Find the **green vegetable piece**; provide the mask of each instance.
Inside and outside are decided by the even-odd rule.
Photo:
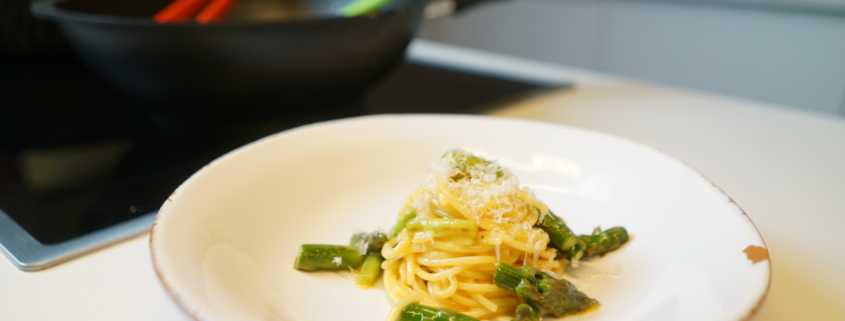
[[[475,238],[478,231],[477,224],[472,220],[447,219],[441,218],[415,218],[406,223],[406,228],[410,233],[423,232],[432,232],[435,237],[464,237]]]
[[[367,255],[362,264],[358,274],[355,283],[357,287],[364,288],[368,288],[372,287],[375,283],[381,271],[381,265],[384,259],[380,254],[376,255]]]
[[[497,178],[503,176],[503,172],[500,166],[491,166],[493,162],[468,153],[462,150],[455,149],[447,152],[443,155],[443,158],[450,158],[453,165],[462,173],[449,178],[456,181],[466,177],[471,177],[471,170],[473,169],[488,172],[493,171]]]
[[[534,225],[539,227],[548,233],[553,246],[560,251],[563,256],[570,260],[578,260],[583,256],[586,248],[586,242],[573,233],[571,229],[567,226],[563,220],[550,211],[545,215],[541,215],[542,218]]]
[[[479,321],[476,319],[446,308],[436,308],[414,303],[416,304],[410,304],[401,311],[397,319],[392,321]]]
[[[560,251],[564,257],[570,260],[577,260],[598,255],[603,255],[617,249],[629,240],[628,233],[624,227],[614,227],[602,232],[600,228],[596,228],[591,235],[586,235],[576,236],[560,217],[556,216],[551,211],[535,224],[549,234],[552,245]]]
[[[366,255],[375,254],[380,254],[384,244],[388,239],[383,231],[376,231],[371,233],[357,233],[353,235],[350,241],[350,245],[355,247],[362,253]]]
[[[357,248],[349,246],[337,245],[303,244],[300,249],[294,265],[295,269],[306,271],[354,269],[360,267],[363,258]]]
[[[615,227],[608,229],[603,232],[597,226],[594,230],[592,235],[581,235],[580,239],[587,244],[583,257],[589,257],[597,255],[602,255],[615,250],[628,241],[629,239],[628,233],[624,227]]]
[[[535,268],[527,266],[516,268],[508,264],[500,263],[494,275],[494,283],[502,288],[513,291],[523,299],[524,303],[530,305],[540,316],[548,314],[554,317],[559,317],[577,314],[599,305],[598,301],[577,290],[573,284],[566,280],[558,280]]]
[[[361,15],[377,9],[391,2],[393,0],[356,0],[347,4],[340,9],[339,8],[339,13],[343,16],[347,17],[351,17]]]
[[[416,212],[414,208],[409,207],[404,216],[398,220],[394,226],[391,231],[390,238],[396,237],[405,227],[408,221],[412,220],[412,219],[416,218]]]
[[[517,306],[515,313],[515,318],[511,321],[540,321],[540,316],[538,312],[534,308],[527,304],[523,303]]]

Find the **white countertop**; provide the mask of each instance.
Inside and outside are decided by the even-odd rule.
[[[558,65],[547,64],[417,40],[410,49],[411,57],[498,73],[557,81],[574,81],[575,87],[535,96],[493,111],[491,115],[534,119],[601,131],[652,145],[680,159],[700,171],[731,196],[756,224],[766,242],[773,263],[773,279],[769,297],[755,320],[845,320],[845,308],[839,304],[845,293],[845,251],[839,247],[841,230],[845,223],[845,119],[812,114],[780,106],[663,86],[594,73]],[[191,320],[170,299],[158,281],[150,263],[146,234],[41,272],[22,272],[6,259],[0,259],[0,320]]]

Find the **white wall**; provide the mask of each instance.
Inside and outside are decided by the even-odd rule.
[[[456,16],[429,22],[424,25],[421,36],[428,39],[587,68],[660,82],[771,102],[831,115],[845,116],[845,1],[841,13],[821,10],[790,10],[741,6],[712,6],[662,1],[546,0],[509,0],[480,5]],[[782,3],[793,1],[790,5],[808,3],[812,9],[823,3],[834,9],[837,0],[778,0]],[[763,0],[732,0],[750,3]]]

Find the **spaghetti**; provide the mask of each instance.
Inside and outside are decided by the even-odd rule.
[[[501,316],[512,316],[521,299],[513,292],[497,286],[492,279],[498,263],[507,263],[516,267],[531,266],[558,278],[563,274],[568,261],[549,245],[550,237],[545,231],[535,226],[536,221],[549,213],[547,206],[538,200],[530,190],[520,185],[516,176],[496,163],[484,160],[456,149],[450,151],[432,166],[429,176],[421,186],[409,196],[399,212],[401,217],[410,212],[416,213],[417,219],[467,220],[473,222],[473,233],[438,235],[430,230],[416,230],[406,227],[385,243],[381,253],[385,260],[382,264],[384,285],[392,305],[411,295],[425,305],[448,308],[477,319],[489,319]]]

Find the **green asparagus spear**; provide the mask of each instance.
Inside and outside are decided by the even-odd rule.
[[[381,271],[381,264],[384,260],[381,254],[382,247],[387,240],[387,236],[381,231],[377,231],[372,233],[358,233],[353,235],[350,242],[350,246],[356,247],[361,253],[365,253],[366,255],[356,278],[355,284],[360,288],[368,288],[372,287]]]
[[[405,227],[408,221],[412,220],[412,219],[416,218],[416,213],[415,208],[409,207],[406,212],[404,216],[398,220],[394,227],[392,228],[390,236],[392,238],[397,236]]]
[[[583,235],[579,238],[587,244],[584,254],[584,257],[588,257],[596,255],[602,255],[615,250],[628,241],[629,237],[625,227],[614,227],[604,231],[597,227],[594,230],[592,235]]]
[[[343,269],[356,268],[360,266],[363,259],[357,248],[349,246],[336,245],[303,244],[295,261],[294,267],[299,270],[307,271],[328,270],[338,270]]]
[[[491,166],[493,162],[468,153],[462,150],[454,149],[447,152],[443,155],[443,158],[449,158],[453,165],[462,173],[449,178],[456,181],[466,177],[471,177],[471,170],[477,170],[481,171],[484,173],[495,173],[497,178],[503,176],[502,168],[498,166]]]
[[[372,255],[367,255],[363,262],[356,278],[355,284],[360,288],[369,288],[373,286],[377,280],[378,276],[382,270],[381,265],[384,259],[380,254],[370,254]]]
[[[406,228],[410,233],[423,232],[432,232],[435,237],[462,237],[475,238],[477,234],[478,230],[476,222],[472,220],[449,219],[439,218],[415,218],[406,223]]]
[[[384,244],[388,239],[384,232],[379,230],[371,233],[357,233],[353,235],[350,241],[350,246],[358,248],[359,252],[366,255],[373,254],[380,254]]]
[[[581,313],[591,308],[600,305],[598,301],[589,297],[576,289],[568,280],[558,280],[535,268],[527,266],[517,268],[505,263],[499,263],[493,279],[495,284],[502,288],[513,291],[523,299],[524,303],[533,308],[539,316],[548,314],[554,317],[559,317]]]
[[[435,308],[414,303],[409,305],[402,310],[396,320],[389,320],[392,321],[478,321],[477,319],[467,316],[446,308]]]
[[[600,228],[596,228],[591,235],[586,235],[576,236],[569,228],[562,219],[550,212],[542,217],[535,225],[546,231],[549,235],[552,245],[559,250],[560,250],[563,256],[570,260],[576,260],[597,255],[603,255],[618,248],[623,244],[627,242],[629,238],[626,229],[622,227],[614,227],[602,232]]]
[[[541,217],[535,225],[548,233],[552,244],[556,248],[561,252],[563,256],[570,260],[577,260],[582,257],[586,248],[586,243],[570,230],[563,220],[550,211],[545,215],[540,215]]]
[[[355,0],[340,8],[339,11],[340,14],[345,17],[351,17],[360,15],[376,10],[385,5],[391,2],[393,0]]]

